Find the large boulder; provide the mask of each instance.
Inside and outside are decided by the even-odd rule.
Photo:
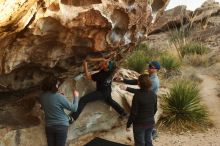
[[[174,8],[166,11],[156,19],[155,23],[154,23],[149,31],[149,34],[155,34],[155,33],[167,31],[167,30],[175,28],[180,28],[178,27],[187,23],[189,23],[190,16],[192,12],[186,9],[186,6],[178,6]]]
[[[157,18],[155,21],[155,22],[149,30],[149,35],[167,31],[171,29],[177,29],[181,27],[190,27],[195,26],[198,24],[206,25],[219,26],[219,21],[220,23],[219,17],[218,17],[220,13],[220,5],[219,3],[214,1],[215,0],[208,0],[202,4],[202,6],[193,11],[188,10],[186,9],[187,7],[183,5],[184,6],[178,6],[172,9],[165,11],[159,16]]]
[[[15,98],[4,100],[4,103],[1,102],[1,107],[0,114],[1,118],[0,123],[0,146],[42,146],[46,145],[46,140],[44,128],[45,127],[44,116],[43,112],[39,103],[36,99],[40,95],[40,91],[33,91],[28,93],[21,98]],[[70,145],[75,145],[75,143],[80,146],[81,137],[91,135],[88,137],[93,138],[104,133],[106,138],[112,138],[118,135],[121,136],[116,138],[118,140],[123,140],[122,143],[130,144],[132,141],[132,132],[120,135],[125,132],[125,126],[128,119],[123,119],[119,118],[119,114],[111,107],[102,101],[95,101],[87,104],[79,117],[69,128],[67,143]],[[79,74],[75,79],[71,78],[66,79],[60,87],[59,92],[65,94],[72,101],[72,89],[75,88],[79,91],[81,97],[86,94],[95,90],[95,86],[94,82],[85,80],[83,76]],[[131,106],[133,95],[127,91],[121,90],[119,86],[123,84],[119,82],[113,82],[112,87],[112,98],[118,103],[129,113]],[[114,79],[118,78],[137,79],[139,75],[137,72],[121,68],[115,73]],[[161,112],[159,107],[155,118],[157,121]],[[140,88],[136,85],[128,85],[129,87],[136,88]],[[160,92],[161,96],[164,92]],[[66,111],[67,115],[70,112]]]
[[[58,76],[76,76],[81,72],[80,67],[83,61],[86,57],[95,58],[105,57],[116,58],[120,58],[130,48],[131,44],[136,44],[142,39],[149,28],[153,20],[152,12],[162,11],[168,0],[154,0],[150,2],[139,0],[117,0],[113,1],[105,0],[85,0],[81,1],[71,0],[43,0],[39,1],[35,0],[22,1],[18,1],[3,0],[0,4],[0,8],[1,12],[0,29],[0,92],[6,92],[14,90],[22,90],[38,86],[42,80],[44,78],[52,73]],[[89,67],[94,69],[94,64]]]
[[[192,18],[193,21],[191,22],[193,27],[193,31],[191,31],[191,33],[190,37],[195,41],[200,41],[211,49],[210,53],[209,54],[212,59],[217,57],[217,59],[219,55],[220,35],[220,5],[219,3],[212,0],[208,0],[210,1],[205,2],[202,6],[194,11],[193,20]]]
[[[0,145],[3,146],[40,146],[46,145],[44,130],[44,122],[43,113],[37,100],[41,92],[39,88],[43,79],[48,76],[54,75],[65,80],[64,84],[59,90],[71,99],[71,88],[76,86],[82,95],[94,90],[94,84],[81,79],[78,75],[82,73],[82,63],[84,59],[111,58],[118,61],[124,57],[127,51],[130,51],[136,44],[142,40],[150,27],[157,11],[162,12],[167,4],[168,0],[152,0],[150,1],[136,0],[35,0],[17,1],[3,0],[0,3],[0,68],[0,117]],[[104,130],[108,130],[120,123],[116,112],[103,102],[98,101],[88,105],[76,123],[70,126],[68,141],[90,132]],[[117,86],[113,85],[113,97],[121,106],[126,107],[126,101],[123,95],[116,90]],[[95,70],[97,66],[97,62],[89,63],[89,70]]]
[[[17,98],[12,100],[9,99],[1,104],[0,116],[1,114],[0,127],[1,127],[0,132],[1,133],[0,138],[1,142],[0,143],[1,146],[30,146],[41,146],[46,145],[44,127],[45,126],[43,112],[40,108],[40,104],[36,101],[36,97],[40,95],[39,91],[33,91],[26,95],[21,99]],[[111,130],[112,128],[121,126],[122,122],[117,112],[103,101],[95,101],[87,104],[83,111],[77,120],[70,126],[68,134],[68,139],[67,141],[71,142],[80,137],[86,134],[94,132]],[[85,80],[83,76],[78,76],[76,82],[71,78],[66,79],[59,89],[59,91],[65,95],[72,101],[72,89],[75,88],[79,91],[80,97],[86,94],[95,90],[95,86],[94,82]],[[120,83],[113,82],[112,89],[113,89],[112,94],[113,99],[121,105],[129,113],[130,105],[129,103],[132,99],[133,95],[127,92],[123,91],[119,88]],[[124,69],[120,69],[115,76],[119,76],[133,79],[138,77],[138,73]]]
[[[216,50],[214,54],[217,52],[219,44],[220,44],[219,39],[220,35],[219,31],[220,31],[219,27],[220,25],[220,5],[219,3],[212,0],[207,0],[209,1],[204,2],[202,6],[193,11],[186,10],[186,6],[178,6],[172,9],[163,12],[163,14],[157,18],[155,22],[152,26],[149,33],[148,37],[146,39],[146,43],[150,45],[152,48],[157,49],[163,49],[172,48],[172,43],[170,39],[173,35],[176,35],[177,31],[182,30],[186,30],[187,34],[187,39],[195,41],[200,41],[204,43],[206,45],[214,50]]]
[[[204,2],[202,6],[198,8],[193,12],[192,21],[191,23],[202,22],[206,22],[208,19],[209,23],[213,23],[214,25],[216,24],[216,20],[212,20],[214,19],[211,17],[215,16],[220,15],[220,5],[219,3],[214,1],[215,0],[206,0],[208,1]],[[219,19],[217,19],[217,24],[218,26]]]

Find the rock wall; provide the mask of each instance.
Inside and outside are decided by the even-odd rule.
[[[4,100],[6,102],[1,106],[0,115],[1,116],[0,123],[0,146],[46,146],[46,139],[44,129],[45,124],[43,112],[40,108],[40,104],[34,99],[40,94],[38,90],[37,92],[32,91],[32,92],[26,95],[21,99],[20,98]],[[77,121],[70,125],[68,134],[67,145],[73,144],[76,139],[86,134],[94,132],[99,132],[108,131],[114,128],[120,127],[123,123],[122,119],[120,119],[118,113],[112,108],[108,105],[101,101],[96,101],[91,103],[87,104]],[[92,91],[95,89],[94,82],[89,82],[83,78],[79,77],[77,82],[73,83],[73,79],[69,78],[70,79],[65,80],[61,87],[59,88],[60,92],[64,93],[71,100],[72,93],[71,93],[73,86],[79,90],[80,96]],[[128,111],[130,107],[130,105],[132,98],[132,94],[121,90],[119,87],[119,83],[114,82],[112,86],[113,90],[112,95],[113,99],[119,103],[123,107]],[[137,78],[138,74],[137,72],[121,69],[116,75],[117,77],[132,78],[130,79]]]
[[[82,61],[86,58],[100,58],[107,57],[119,61],[125,56],[126,52],[130,50],[147,35],[156,17],[160,15],[168,2],[168,0],[75,0],[21,0],[17,1],[3,0],[0,3],[0,102],[0,146],[42,146],[46,145],[44,130],[44,120],[42,111],[39,104],[36,100],[40,93],[39,86],[44,78],[53,74],[54,76],[65,78],[66,81],[60,89],[64,94],[70,97],[72,87],[75,85],[82,95],[92,90],[93,84],[83,80],[77,81],[73,81],[79,79],[78,75],[82,72]],[[101,102],[95,102],[87,106],[80,119],[74,124],[70,126],[68,137],[68,141],[72,140],[89,132],[107,130],[119,125],[118,114],[108,106]],[[118,87],[114,86],[113,98],[124,107],[129,107],[124,97],[124,93],[118,92]],[[90,70],[94,70],[97,66],[97,62],[89,64]]]
[[[81,1],[71,0],[27,0],[15,1],[5,0],[0,3],[0,55],[0,92],[5,92],[15,90],[24,90],[39,85],[43,78],[49,74],[55,74],[58,76],[76,76],[81,72],[80,67],[84,58],[89,57],[96,58],[101,57],[122,58],[128,49],[140,41],[148,31],[152,24],[154,15],[159,11],[163,11],[168,0],[153,0],[149,1],[141,0],[86,0]]]
[[[165,49],[170,48],[172,47],[172,43],[170,43],[170,36],[172,36],[172,32],[176,32],[179,28],[184,29],[189,32],[189,36],[187,36],[188,39],[196,41],[201,41],[211,48],[217,50],[219,49],[218,45],[219,43],[220,27],[220,5],[219,3],[214,1],[215,0],[208,0],[199,8],[198,8],[194,11],[190,11],[186,9],[186,6],[178,6],[174,8],[167,11],[163,12],[163,14],[159,16],[153,25],[151,26],[149,34],[146,40],[146,43],[155,49]],[[216,53],[217,51],[213,52]]]

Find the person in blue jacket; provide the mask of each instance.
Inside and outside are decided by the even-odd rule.
[[[69,119],[68,115],[64,112],[64,109],[68,110],[72,112],[76,112],[77,111],[78,103],[78,98],[79,94],[75,89],[73,92],[73,101],[69,102],[65,96],[59,93],[58,94],[59,81],[54,77],[47,77],[43,82],[42,89],[44,93],[39,97],[39,100],[41,104],[45,114],[45,119],[46,125],[45,129],[47,140],[48,146],[65,146],[67,135],[69,123]]]
[[[148,64],[148,69],[149,77],[152,83],[151,89],[156,95],[158,91],[160,86],[160,82],[157,74],[160,69],[160,63],[157,61],[153,61]],[[136,79],[131,80],[129,79],[123,79],[122,82],[126,84],[135,85],[139,84],[138,83],[138,80]],[[127,90],[132,93],[134,93],[132,89],[132,88],[127,87]]]

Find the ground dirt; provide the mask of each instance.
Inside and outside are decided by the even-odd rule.
[[[210,73],[202,74],[198,70],[196,73],[198,77],[203,81],[200,85],[200,94],[202,99],[202,103],[207,107],[209,114],[210,119],[213,123],[214,124],[213,128],[207,129],[207,131],[201,132],[190,132],[190,131],[182,133],[178,135],[176,134],[172,134],[171,132],[161,131],[159,133],[159,137],[155,140],[154,145],[157,146],[220,146],[220,98],[217,96],[219,95],[218,90],[220,87],[217,79],[208,74]]]

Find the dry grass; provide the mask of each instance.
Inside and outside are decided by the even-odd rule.
[[[194,54],[192,55],[188,55],[184,57],[184,62],[195,67],[204,66],[202,67],[207,67],[209,63],[209,58],[207,54],[200,55],[198,54]]]
[[[195,42],[191,41],[193,42],[188,42],[185,44],[180,46],[178,49],[180,52],[182,57],[186,56],[187,55],[191,55],[195,54],[202,55],[207,54],[209,52],[209,48],[204,45],[200,42]]]
[[[199,82],[200,84],[203,80],[194,72],[188,76],[189,79],[194,82],[199,84]]]

